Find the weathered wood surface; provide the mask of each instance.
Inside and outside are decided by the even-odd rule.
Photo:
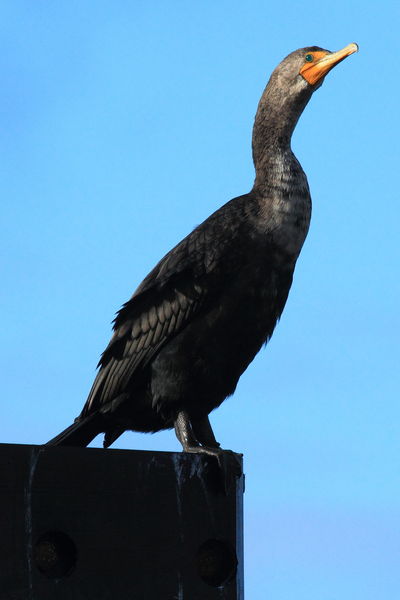
[[[0,600],[206,600],[210,599],[243,600],[243,479],[228,471],[228,492],[224,492],[214,459],[180,453],[88,449],[0,444]]]

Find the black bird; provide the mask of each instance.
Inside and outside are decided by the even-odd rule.
[[[114,322],[114,333],[100,360],[98,373],[81,414],[72,425],[47,444],[85,446],[100,432],[105,432],[104,446],[108,447],[126,430],[153,432],[174,427],[185,452],[201,452],[218,456],[223,452],[215,438],[208,419],[208,414],[233,393],[240,377],[263,344],[269,340],[285,306],[296,262],[308,231],[311,212],[311,200],[306,176],[291,149],[291,136],[301,113],[329,70],[358,49],[356,44],[351,44],[335,54],[316,46],[299,49],[288,55],[273,72],[259,103],[254,125],[252,146],[256,177],[251,191],[228,202],[197,227],[165,256],[147,276],[130,299],[118,312]]]

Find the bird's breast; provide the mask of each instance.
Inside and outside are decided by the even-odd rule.
[[[309,228],[311,213],[311,206],[310,197],[302,194],[290,194],[286,197],[277,198],[272,204],[270,218],[270,235],[272,243],[286,253],[297,257],[300,252]]]
[[[292,256],[296,259],[299,254],[309,229],[311,214],[311,198],[306,177],[301,167],[294,169],[282,169],[273,180],[266,185],[259,197],[259,226],[272,244],[284,253]]]

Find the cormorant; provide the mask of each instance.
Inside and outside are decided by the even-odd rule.
[[[350,44],[340,51],[332,53],[316,46],[299,49],[288,55],[273,72],[260,100],[254,124],[252,146],[256,177],[251,191],[228,202],[197,227],[160,261],[139,286],[131,298],[118,312],[114,322],[114,333],[99,362],[99,370],[81,414],[71,426],[50,441],[50,445],[86,446],[100,431],[105,433],[104,446],[108,447],[126,430],[153,432],[174,427],[184,451],[205,453],[220,456],[222,452],[210,426],[208,414],[233,393],[240,377],[262,346],[269,340],[285,306],[296,262],[308,231],[311,212],[311,200],[306,176],[291,149],[290,142],[296,123],[315,90],[321,85],[326,74],[337,64],[358,49],[357,44]]]

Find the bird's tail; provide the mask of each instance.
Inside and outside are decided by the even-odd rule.
[[[88,445],[97,435],[103,431],[102,422],[103,420],[101,415],[96,413],[79,420],[79,419],[45,444],[52,446],[74,446],[83,447]]]

